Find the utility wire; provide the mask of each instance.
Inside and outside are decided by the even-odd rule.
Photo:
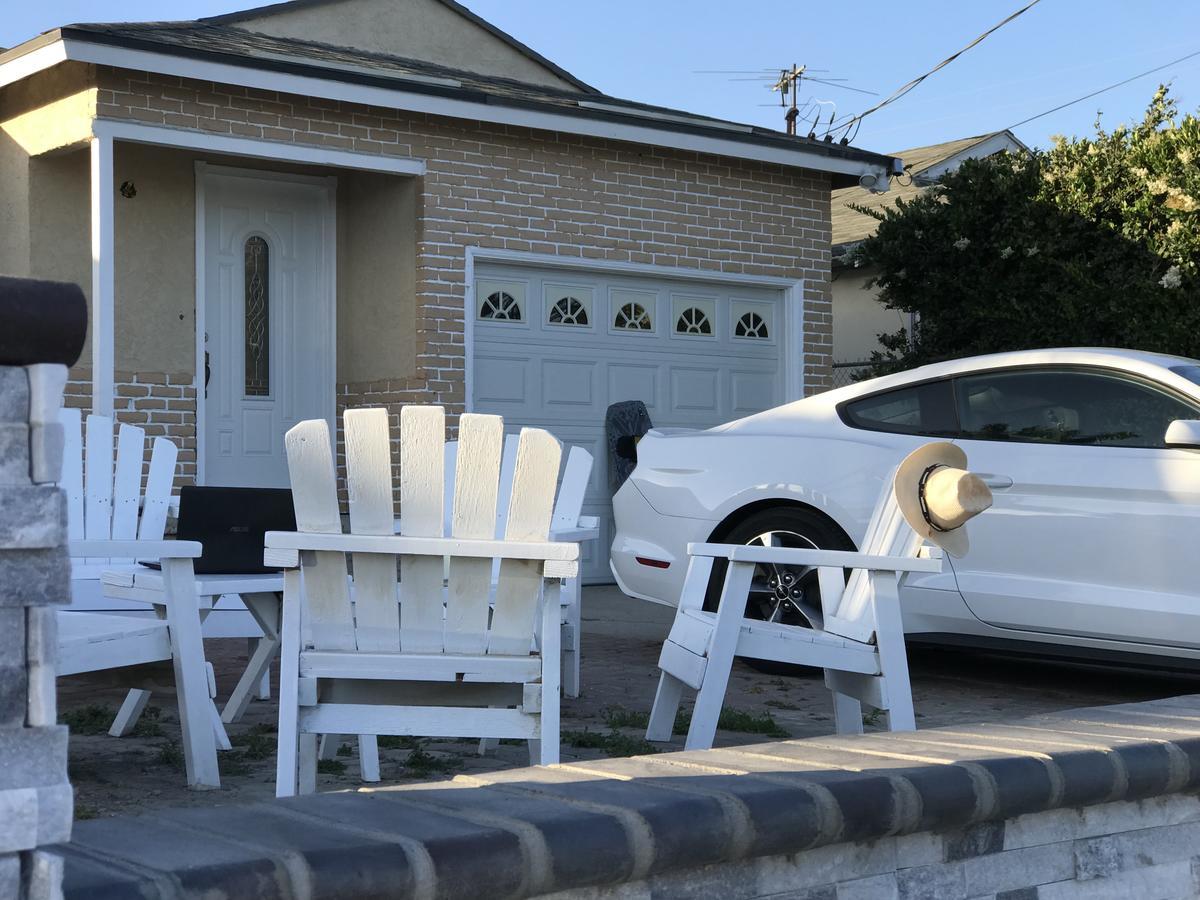
[[[854,123],[896,101],[916,87],[926,79],[954,61],[963,54],[979,44],[993,33],[1020,16],[1041,1],[1033,0],[991,28],[981,34],[967,45],[939,63],[930,70],[905,84],[884,100],[862,113],[848,119],[838,125],[839,129],[844,127],[847,132]]]
[[[1009,126],[1008,131],[1101,94],[1139,79],[1155,73],[1184,61],[1200,56],[1200,49],[1180,58],[1096,90],[1078,98],[1050,109]]]

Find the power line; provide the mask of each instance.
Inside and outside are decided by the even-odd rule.
[[[940,70],[980,43],[996,31],[1017,18],[1039,3],[1039,0],[1032,1],[980,35],[964,47],[940,62],[930,70],[897,89],[894,93],[873,107],[858,115],[850,118],[839,124],[839,128],[844,127],[847,132],[854,123],[896,101],[916,87],[927,78]]]
[[[1008,130],[1014,129],[1028,123],[1073,105],[1162,70],[1200,55],[1200,49],[1180,58],[1117,82],[1023,120],[1013,125],[1008,126]]]

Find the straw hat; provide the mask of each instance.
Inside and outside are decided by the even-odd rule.
[[[966,454],[958,446],[945,442],[932,442],[917,448],[901,462],[896,472],[894,483],[895,493],[900,510],[909,524],[920,536],[941,547],[953,557],[962,557],[967,553],[969,546],[965,522],[992,506],[992,494],[986,484],[976,475],[968,471]]]

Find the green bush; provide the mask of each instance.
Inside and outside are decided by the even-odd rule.
[[[930,190],[880,214],[878,231],[855,251],[854,265],[875,267],[880,301],[890,308],[918,315],[917,335],[900,332],[879,336],[885,351],[873,355],[876,375],[939,360],[992,352],[1059,346],[1115,346],[1200,357],[1200,119],[1193,115],[1180,117],[1165,87],[1160,87],[1140,124],[1103,131],[1098,121],[1093,138],[1056,138],[1051,149],[968,161]]]

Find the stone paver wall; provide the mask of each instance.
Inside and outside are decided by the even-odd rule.
[[[459,776],[452,782],[333,793],[249,806],[182,810],[80,823],[66,855],[66,891],[69,898],[232,896],[248,898],[553,897],[587,900],[673,898],[829,900],[913,898],[1015,900],[1147,897],[1171,900],[1200,896],[1200,695],[1056,713],[1005,724],[962,726],[909,733],[819,738]]]
[[[62,869],[61,857],[38,848],[70,838],[74,799],[67,778],[67,729],[56,724],[55,661],[57,650],[54,606],[70,599],[70,566],[66,551],[66,499],[55,483],[61,470],[63,435],[57,416],[66,370],[63,366],[0,366],[0,898],[19,900],[50,900],[57,895]]]

